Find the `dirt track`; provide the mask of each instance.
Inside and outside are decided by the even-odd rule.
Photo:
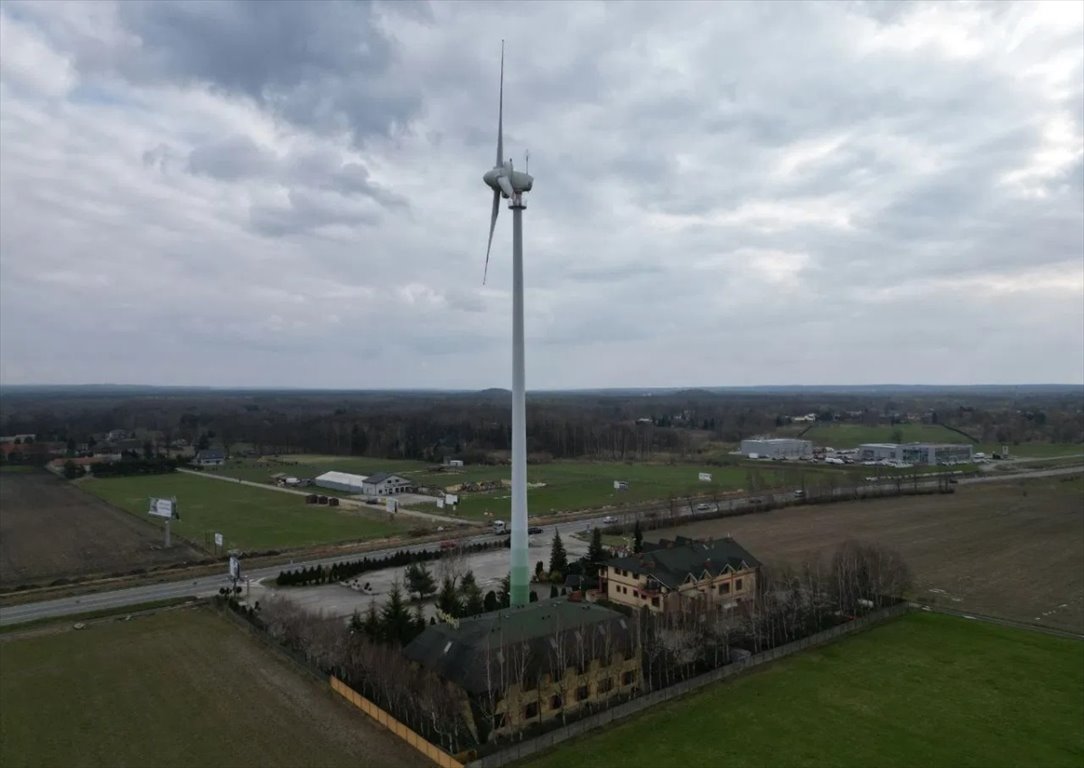
[[[170,550],[163,550],[162,532],[154,526],[81,491],[76,487],[46,472],[0,474],[0,586],[7,587],[24,584],[47,584],[58,578],[128,572],[134,569],[200,559],[204,556],[192,547],[175,541]]]
[[[732,535],[766,564],[789,563],[796,565],[820,550],[828,554],[840,542],[849,538],[880,542],[901,552],[915,575],[914,597],[947,607],[1084,632],[1084,501],[1080,478],[1045,478],[1036,480],[962,487],[953,495],[896,498],[826,505],[794,507],[762,514],[704,522],[646,533],[648,540],[679,535],[698,537]]]

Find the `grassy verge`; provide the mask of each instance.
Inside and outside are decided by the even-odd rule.
[[[107,608],[59,617],[49,617],[16,624],[0,626],[0,635],[40,628],[51,625],[66,625],[114,616],[131,615],[175,606],[198,600],[194,595],[184,597],[170,598],[133,605]]]
[[[1084,645],[1077,641],[941,615],[913,614],[845,641],[783,660],[735,680],[659,706],[642,715],[558,748],[524,765],[539,768],[611,764],[616,754],[625,768],[703,765],[750,766],[1007,766],[1011,765],[1080,766],[1084,760]]]

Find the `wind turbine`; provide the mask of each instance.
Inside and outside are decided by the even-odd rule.
[[[533,179],[528,173],[514,171],[511,160],[503,158],[503,76],[504,46],[502,40],[500,79],[498,131],[495,166],[483,176],[483,180],[493,191],[491,222],[483,282],[487,275],[489,258],[501,197],[507,198],[513,217],[513,367],[512,410],[512,495],[510,601],[512,607],[527,605],[529,601],[529,579],[527,529],[524,339],[522,225],[522,213],[526,206],[522,194],[532,189]]]

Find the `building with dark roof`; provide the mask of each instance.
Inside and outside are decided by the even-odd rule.
[[[411,491],[414,486],[410,480],[398,475],[383,472],[379,472],[365,478],[363,484],[363,492],[368,495],[390,495]]]
[[[225,463],[226,457],[224,451],[217,449],[208,449],[197,452],[191,463],[196,466],[220,466]]]
[[[646,608],[654,612],[670,612],[688,607],[690,601],[707,601],[718,606],[719,610],[731,610],[754,596],[760,562],[732,538],[697,540],[679,536],[674,541],[664,540],[654,545],[646,544],[643,552],[607,561],[599,572],[599,593],[608,600],[637,609]]]
[[[631,620],[620,613],[598,605],[559,599],[550,599],[429,627],[403,650],[406,657],[460,691],[482,741],[490,734],[505,735],[535,723],[638,689],[642,681],[638,639]]]

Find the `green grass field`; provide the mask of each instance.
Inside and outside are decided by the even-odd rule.
[[[651,710],[632,719],[567,744],[524,764],[533,768],[611,765],[618,756],[622,766],[660,768],[694,766],[914,766],[955,768],[959,766],[1066,766],[1077,768],[1084,763],[1084,643],[942,615],[913,614],[838,643],[806,652]]]
[[[899,434],[895,435],[902,442],[970,443],[967,438],[940,425],[918,424],[908,424],[867,426],[855,424],[823,424],[819,423],[803,434],[801,438],[813,441],[817,445],[830,446],[834,448],[853,448],[864,443],[882,443],[895,442],[894,433],[898,430]]]
[[[80,483],[83,489],[128,511],[160,524],[160,520],[147,515],[148,496],[177,497],[181,518],[170,523],[172,531],[200,546],[205,546],[208,532],[222,532],[226,546],[249,550],[279,549],[345,541],[373,539],[404,532],[409,526],[405,523],[391,522],[379,511],[363,513],[307,504],[302,496],[257,488],[189,474],[173,474],[85,480]]]
[[[82,631],[71,631],[66,622],[51,633],[0,638],[0,763],[7,768],[23,766],[121,766],[165,768],[169,766],[404,766],[421,764],[417,754],[368,721],[313,678],[305,675],[222,617],[206,609],[183,609],[136,617],[130,622],[94,622]]]

